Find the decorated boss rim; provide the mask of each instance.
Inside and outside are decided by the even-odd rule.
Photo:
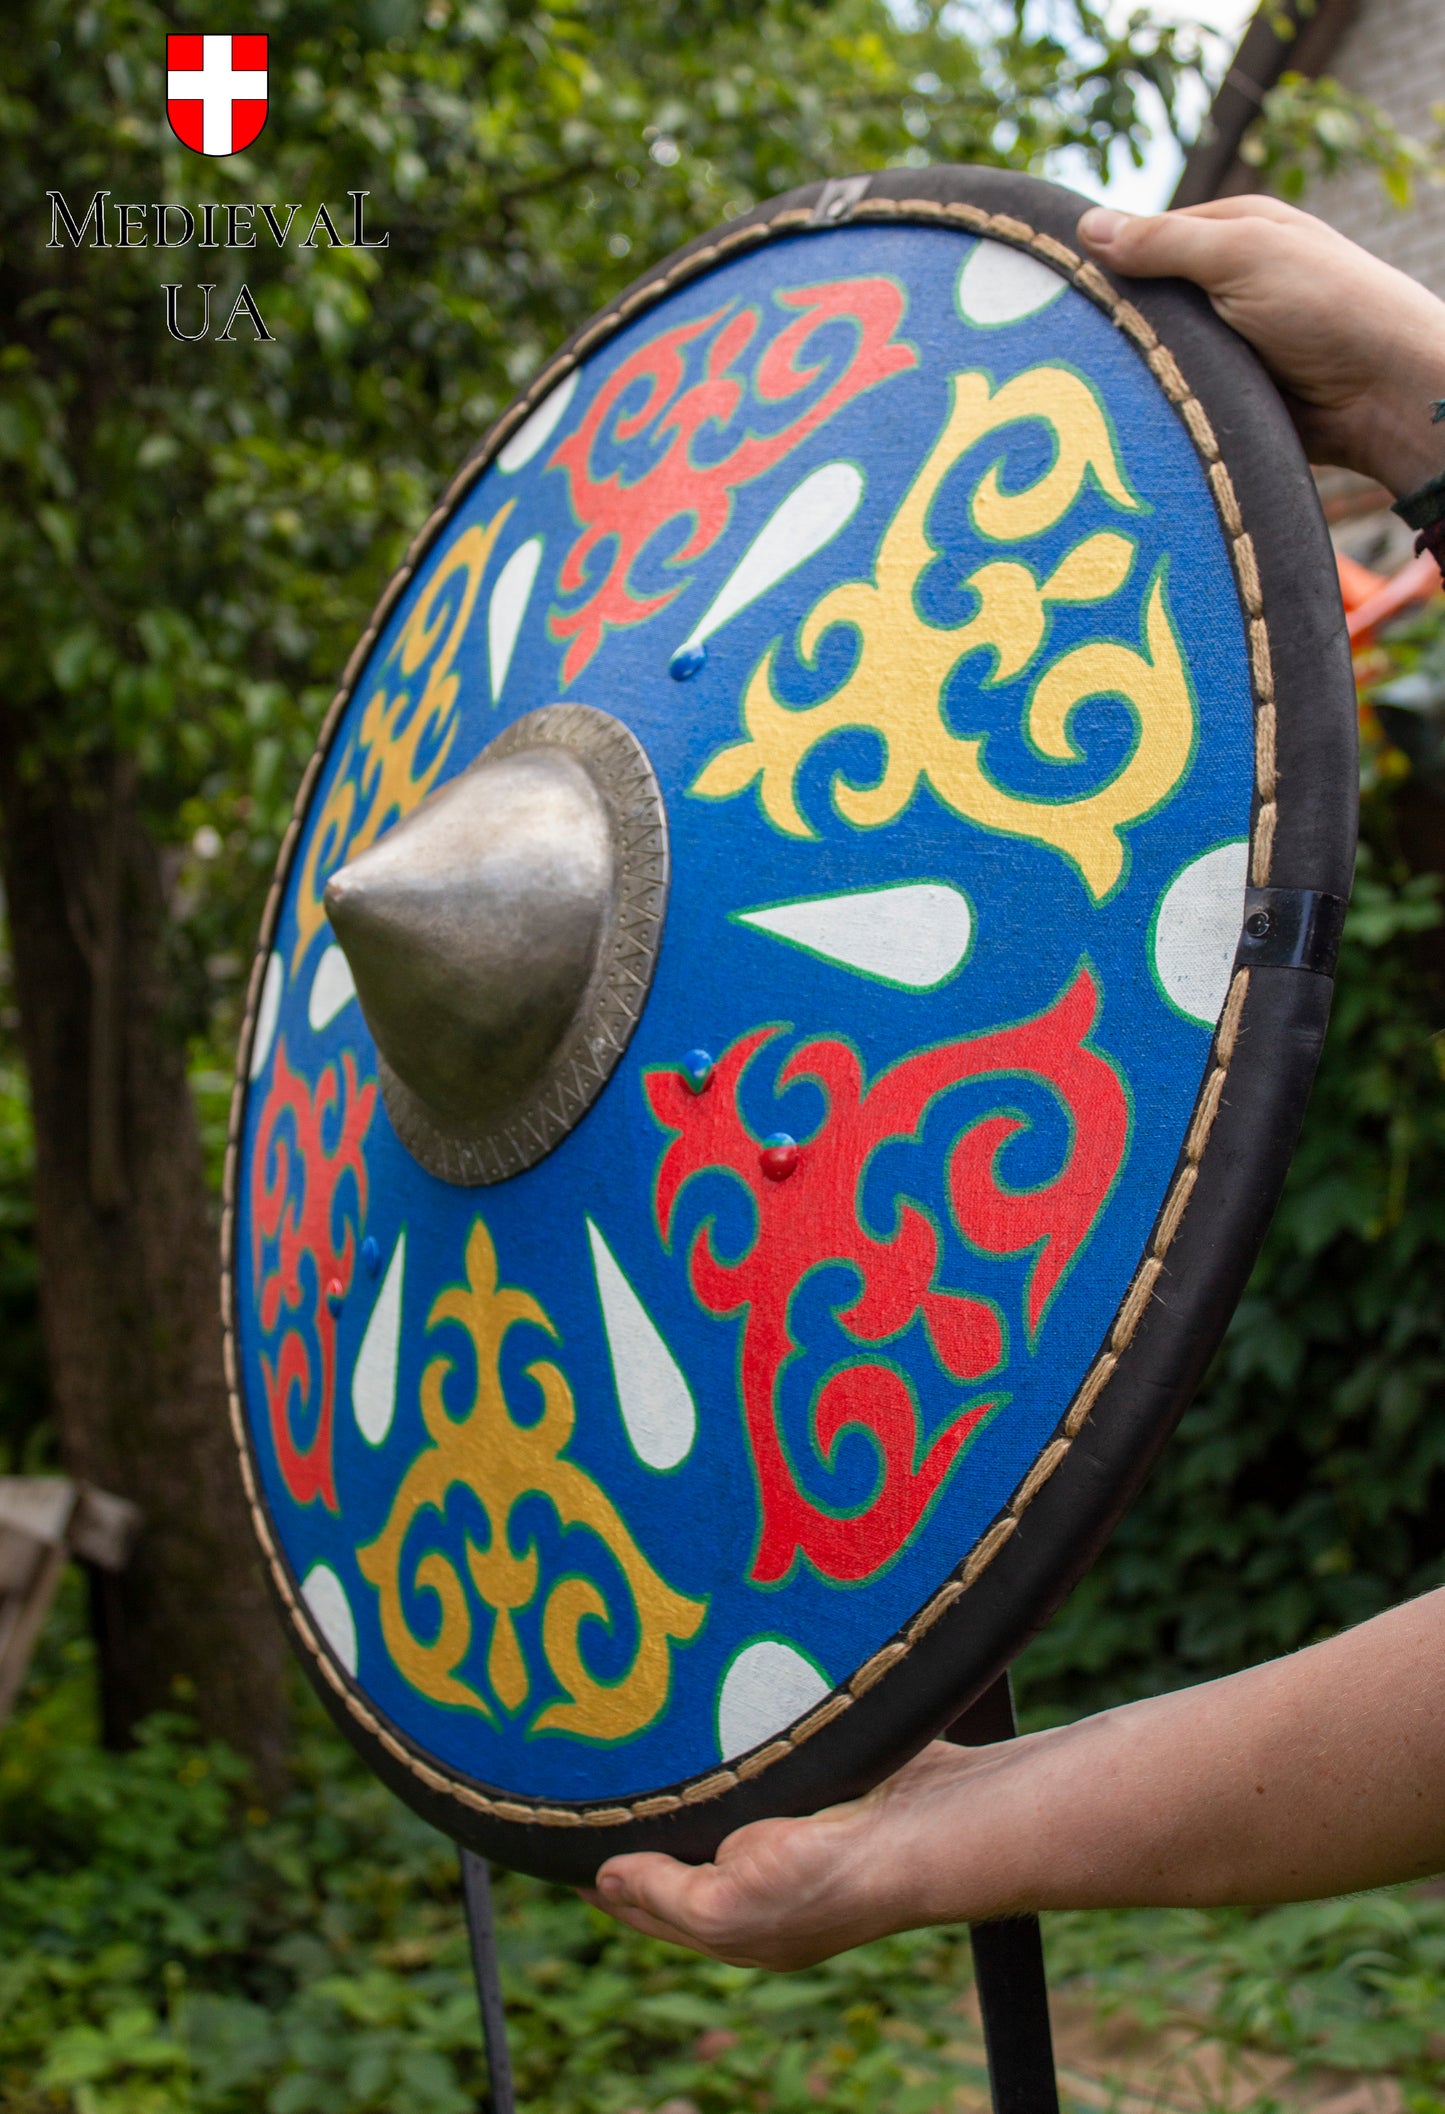
[[[474,838],[494,836],[508,788],[486,802],[485,790],[509,758],[539,767],[569,765],[585,789],[581,802],[553,782],[548,817],[566,835],[595,823],[597,863],[570,873],[567,896],[559,900],[555,875],[508,948],[445,954],[439,965],[448,984],[467,972],[494,1003],[479,1047],[475,1031],[454,1054],[446,1084],[464,1097],[452,1121],[411,1081],[436,1069],[427,1045],[434,1021],[418,1017],[405,956],[436,937],[428,905],[397,917],[383,879],[380,905],[368,904],[367,869],[391,862],[403,825],[332,877],[324,894],[328,916],[344,945],[348,939],[348,881],[356,898],[349,915],[361,926],[351,947],[353,974],[358,973],[368,923],[391,945],[376,965],[376,993],[361,990],[364,1008],[378,1042],[378,1074],[386,1110],[403,1143],[425,1169],[452,1184],[486,1187],[536,1165],[581,1119],[611,1077],[640,1019],[656,966],[668,890],[668,837],[664,804],[646,752],[628,727],[606,712],[579,703],[559,703],[522,715],[406,820],[424,824],[442,803],[472,800],[465,821]],[[492,1106],[474,1107],[499,1041],[524,1039],[518,1016],[551,926],[575,957],[557,965],[559,1013],[544,1056],[521,1085],[502,1084]],[[396,1009],[392,1036],[380,1026],[388,999]]]
[[[1073,223],[1085,202],[1051,185],[993,170],[898,171],[791,193],[666,260],[577,335],[506,414],[423,528],[351,658],[301,789],[267,906],[241,1044],[226,1180],[223,1293],[232,1415],[254,1521],[276,1588],[324,1699],[382,1776],[443,1827],[512,1863],[564,1877],[584,1876],[610,1851],[644,1841],[703,1856],[733,1827],[767,1812],[796,1811],[863,1789],[968,1705],[1078,1578],[1146,1472],[1200,1372],[1247,1274],[1283,1179],[1328,1011],[1329,976],[1240,963],[1232,976],[1174,1174],[1125,1293],[1051,1439],[987,1530],[898,1633],[783,1732],[727,1763],[637,1798],[569,1800],[504,1792],[435,1762],[373,1704],[326,1650],[261,1496],[239,1392],[234,1276],[238,1146],[267,956],[310,797],[365,662],[396,604],[466,493],[540,405],[617,331],[682,285],[763,243],[820,227],[940,224],[1029,253],[1083,293],[1133,347],[1176,412],[1206,476],[1231,560],[1248,640],[1255,744],[1247,878],[1254,889],[1345,896],[1353,857],[1352,684],[1318,504],[1278,402],[1250,356],[1187,289],[1146,285],[1122,290],[1072,246]]]

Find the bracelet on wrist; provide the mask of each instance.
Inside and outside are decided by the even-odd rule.
[[[1394,503],[1392,511],[1417,532],[1415,548],[1418,555],[1430,551],[1445,578],[1445,470]]]

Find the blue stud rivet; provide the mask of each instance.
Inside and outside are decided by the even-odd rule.
[[[714,1062],[709,1052],[699,1047],[688,1052],[681,1061],[680,1069],[687,1084],[694,1093],[701,1093],[709,1084],[713,1075]]]
[[[381,1257],[379,1245],[373,1237],[367,1236],[363,1241],[361,1248],[361,1259],[365,1270],[370,1277],[375,1278],[380,1272]]]
[[[340,1316],[344,1302],[344,1289],[340,1280],[334,1278],[328,1283],[326,1296],[328,1308],[333,1316]]]
[[[699,642],[686,644],[674,653],[669,664],[669,672],[674,680],[685,681],[695,676],[705,664],[707,657],[706,645]]]

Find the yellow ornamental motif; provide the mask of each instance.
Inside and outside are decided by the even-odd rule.
[[[503,1338],[518,1321],[556,1333],[540,1304],[520,1288],[499,1286],[495,1250],[484,1223],[478,1218],[467,1241],[467,1284],[444,1290],[432,1308],[430,1323],[459,1322],[475,1346],[476,1393],[462,1417],[450,1415],[443,1396],[454,1362],[435,1358],[422,1376],[421,1407],[430,1442],[406,1472],[382,1535],[357,1554],[362,1573],[379,1593],[383,1638],[396,1666],[416,1689],[438,1703],[476,1711],[495,1721],[498,1712],[460,1672],[473,1648],[473,1597],[452,1558],[433,1549],[412,1560],[411,1592],[432,1595],[439,1618],[431,1641],[415,1634],[404,1606],[409,1537],[426,1530],[429,1511],[439,1529],[452,1488],[471,1492],[486,1512],[490,1536],[484,1548],[467,1537],[464,1552],[470,1585],[494,1615],[485,1668],[493,1696],[509,1715],[523,1710],[534,1688],[515,1620],[539,1593],[540,1567],[535,1543],[515,1554],[509,1532],[514,1507],[533,1492],[550,1500],[562,1528],[589,1528],[609,1553],[630,1594],[638,1637],[628,1672],[613,1682],[597,1680],[584,1661],[581,1632],[589,1618],[614,1630],[614,1611],[592,1580],[571,1573],[550,1587],[542,1614],[542,1644],[550,1672],[566,1696],[539,1711],[528,1730],[567,1732],[597,1741],[616,1742],[638,1733],[662,1712],[670,1690],[672,1646],[696,1635],[707,1607],[674,1591],[648,1563],[610,1499],[578,1464],[564,1456],[576,1422],[572,1390],[557,1365],[541,1360],[526,1369],[542,1396],[543,1413],[536,1423],[517,1423],[503,1393],[500,1364]]]
[[[924,781],[955,813],[984,828],[1050,845],[1074,863],[1096,900],[1111,891],[1123,871],[1122,831],[1165,800],[1187,769],[1196,730],[1189,682],[1168,608],[1162,565],[1147,586],[1140,649],[1106,639],[1067,651],[1036,681],[1025,708],[1024,731],[1044,759],[1075,767],[1082,758],[1068,731],[1073,710],[1092,697],[1121,697],[1132,710],[1137,734],[1126,762],[1104,786],[1070,798],[1032,799],[1001,787],[984,766],[985,738],[955,736],[944,717],[944,694],[954,670],[969,653],[991,656],[982,684],[991,687],[1025,674],[1046,641],[1049,605],[1109,602],[1125,586],[1135,555],[1131,538],[1104,530],[1085,537],[1044,579],[1016,558],[991,559],[966,578],[978,604],[972,617],[954,627],[935,627],[919,615],[915,590],[939,552],[926,531],[929,509],[949,473],[983,437],[1022,420],[1043,423],[1053,440],[1053,460],[1038,481],[1015,494],[1003,491],[996,461],[971,496],[974,529],[992,542],[1021,541],[1050,529],[1067,514],[1090,479],[1123,511],[1137,510],[1101,403],[1088,383],[1069,369],[1039,366],[994,389],[985,374],[970,371],[953,377],[951,412],[929,456],[884,534],[871,581],[842,584],[823,597],[801,627],[799,655],[812,666],[824,636],[837,624],[854,626],[859,644],[853,673],[833,696],[809,707],[789,708],[774,693],[772,647],[750,680],[741,711],[747,739],[713,756],[691,789],[703,798],[733,798],[756,781],[762,808],[777,828],[796,837],[816,836],[796,802],[797,774],[816,744],[847,728],[879,734],[886,752],[882,777],[865,787],[835,775],[831,792],[839,813],[857,828],[875,828],[896,819]]]
[[[293,976],[325,922],[321,896],[328,878],[345,859],[363,852],[388,826],[413,809],[438,780],[452,746],[460,681],[453,662],[469,624],[489,558],[516,501],[508,501],[488,523],[473,525],[460,536],[434,574],[387,657],[382,676],[348,745],[308,845],[296,896],[298,934],[291,965]],[[415,679],[426,669],[419,698],[413,703]],[[389,694],[386,679],[400,676],[400,686]]]

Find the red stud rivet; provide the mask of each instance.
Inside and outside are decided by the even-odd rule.
[[[339,1278],[334,1278],[328,1283],[326,1296],[328,1307],[333,1315],[337,1315],[341,1312],[344,1301],[344,1288]]]
[[[765,1139],[760,1154],[760,1165],[763,1173],[769,1180],[782,1181],[790,1177],[800,1164],[801,1152],[797,1143],[789,1134],[778,1132]]]

